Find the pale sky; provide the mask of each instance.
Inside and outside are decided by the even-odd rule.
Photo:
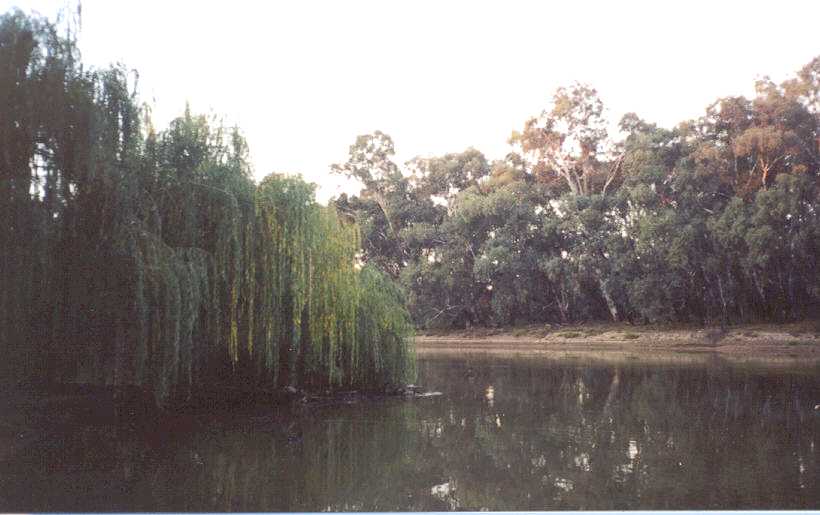
[[[529,2],[427,1],[147,1],[83,0],[81,46],[84,63],[99,67],[118,61],[139,71],[141,98],[155,104],[154,125],[162,128],[190,102],[193,112],[211,112],[239,125],[247,137],[257,180],[271,172],[300,173],[320,186],[320,201],[337,193],[338,178],[330,177],[329,164],[346,161],[348,147],[358,135],[380,129],[394,137],[399,164],[413,157],[458,152],[472,145],[492,159],[505,156],[509,134],[546,107],[556,87],[580,80],[597,88],[613,122],[630,110],[647,120],[668,127],[702,114],[705,107],[720,96],[753,93],[754,78],[766,74],[779,83],[820,53],[820,1],[682,1],[610,2],[554,1]],[[61,7],[73,4],[62,0],[0,0],[0,12],[13,6],[51,16]]]

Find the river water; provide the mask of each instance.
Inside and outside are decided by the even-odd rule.
[[[149,432],[98,423],[58,433],[30,447],[27,453],[0,463],[0,510],[111,510],[210,511],[369,510],[662,509],[819,508],[817,429],[820,425],[820,380],[815,369],[747,369],[719,363],[691,365],[589,364],[530,358],[425,357],[419,360],[419,384],[443,396],[412,400],[369,401],[308,410],[295,415],[239,417],[198,426],[163,428]]]

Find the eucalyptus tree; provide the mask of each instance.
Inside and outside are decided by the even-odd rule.
[[[560,236],[550,229],[549,219],[555,216],[555,211],[549,203],[544,203],[544,194],[540,185],[530,182],[521,181],[494,187],[484,196],[482,217],[488,228],[485,239],[481,243],[473,267],[477,284],[486,285],[489,295],[493,323],[501,325],[539,321],[546,321],[555,315],[551,285],[539,265],[543,261],[552,257],[560,256]]]
[[[411,179],[419,195],[427,197],[437,197],[445,201],[467,188],[480,185],[484,179],[489,177],[491,170],[491,165],[481,152],[473,148],[469,148],[463,152],[447,154],[441,157],[417,158],[408,163],[411,169]]]
[[[596,90],[587,85],[575,84],[567,88],[559,88],[554,95],[550,106],[539,115],[526,121],[523,130],[512,134],[509,142],[519,145],[524,154],[532,160],[533,173],[545,182],[562,181],[574,195],[604,194],[620,172],[620,159],[614,156],[615,144],[609,136],[603,103],[599,98]]]
[[[570,217],[562,224],[574,249],[564,250],[572,255],[572,262],[586,272],[594,274],[613,321],[620,320],[620,310],[614,289],[617,280],[612,277],[613,268],[603,240],[609,237],[600,222],[593,222],[594,218],[608,223],[613,214],[601,211],[592,217],[593,211],[609,209],[605,196],[612,185],[620,177],[624,156],[608,132],[603,103],[594,89],[586,85],[576,84],[568,88],[559,88],[554,95],[550,106],[539,115],[526,121],[522,132],[513,132],[510,143],[517,144],[531,163],[533,175],[546,184],[553,185],[557,182],[569,190],[569,194],[561,198],[562,212]],[[586,227],[591,222],[595,227]]]
[[[782,84],[787,96],[797,99],[812,113],[816,115],[820,114],[820,56],[817,56],[799,70],[795,78],[787,80]]]
[[[381,267],[396,278],[406,258],[399,233],[403,226],[400,210],[407,201],[408,185],[398,166],[393,160],[395,153],[394,144],[389,135],[376,131],[375,133],[359,136],[349,150],[349,158],[344,164],[333,164],[332,170],[362,184],[363,188],[359,203],[364,203],[365,210],[353,208],[360,213],[368,212],[367,218],[361,221],[367,226],[365,252],[372,255],[382,257]],[[368,252],[372,249],[379,249],[375,252]]]
[[[409,303],[419,325],[472,325],[484,322],[480,312],[486,304],[486,285],[476,282],[473,270],[476,257],[489,229],[483,214],[484,195],[475,188],[470,188],[456,196],[450,203],[448,215],[437,230],[440,240],[430,251],[406,267],[401,278],[403,283],[410,291]]]

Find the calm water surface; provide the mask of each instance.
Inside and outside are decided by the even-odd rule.
[[[150,434],[121,427],[96,424],[63,433],[35,445],[24,455],[0,463],[0,510],[295,510],[562,509],[819,508],[817,435],[820,414],[813,407],[820,402],[820,380],[815,369],[799,371],[747,370],[725,366],[591,366],[534,359],[438,358],[419,360],[419,383],[445,395],[430,399],[372,402],[318,409],[289,418],[287,424],[268,416],[241,418],[196,429],[172,428]]]

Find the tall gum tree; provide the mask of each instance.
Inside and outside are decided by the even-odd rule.
[[[615,145],[609,136],[604,115],[604,106],[595,89],[583,84],[575,84],[567,88],[559,88],[553,97],[551,105],[538,116],[527,120],[522,131],[513,133],[509,142],[519,145],[525,156],[530,157],[535,175],[548,182],[558,179],[563,181],[574,195],[606,194],[607,189],[621,170],[621,158],[614,157]]]
[[[528,120],[521,132],[514,132],[509,143],[517,144],[532,163],[534,174],[544,182],[563,181],[573,196],[606,195],[609,188],[621,172],[624,154],[614,155],[618,147],[609,136],[604,115],[604,106],[595,89],[583,84],[575,84],[567,88],[559,88],[553,97],[552,104],[539,115]],[[597,277],[601,292],[613,320],[618,321],[620,317],[619,309],[610,283],[608,255],[596,245],[591,246],[596,249],[593,254],[584,256],[584,261],[591,261],[590,267]],[[583,246],[578,249],[585,253],[589,250]]]

